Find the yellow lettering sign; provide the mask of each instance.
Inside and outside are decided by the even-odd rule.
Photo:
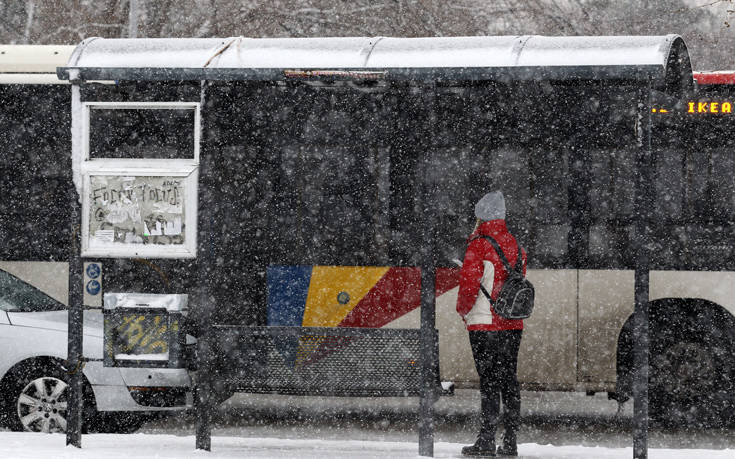
[[[705,113],[709,114],[732,113],[732,102],[701,102],[687,101],[687,113],[696,113],[701,114]],[[658,111],[663,112],[663,109]]]
[[[145,316],[141,315],[131,315],[123,318],[122,322],[117,329],[118,336],[124,340],[123,349],[124,352],[143,353],[163,353],[168,351],[168,344],[166,339],[168,330],[168,323],[160,316],[156,316],[151,320]]]

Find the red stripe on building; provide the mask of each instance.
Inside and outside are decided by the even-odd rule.
[[[352,310],[338,326],[343,327],[360,327],[379,328],[420,306],[421,300],[421,273],[419,268],[411,267],[404,267],[400,268],[391,268]]]
[[[720,84],[722,85],[735,84],[735,71],[731,72],[693,72],[693,78],[701,85],[713,85]]]

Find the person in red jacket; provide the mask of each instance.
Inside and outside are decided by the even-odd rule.
[[[516,434],[520,423],[520,390],[517,378],[517,359],[523,327],[523,320],[511,320],[498,316],[480,289],[481,283],[485,286],[493,301],[497,300],[500,290],[508,275],[503,263],[490,241],[482,236],[488,236],[495,239],[512,267],[518,262],[518,241],[508,230],[505,220],[505,203],[503,195],[499,190],[484,195],[475,206],[475,214],[478,220],[476,228],[469,238],[460,274],[459,290],[456,308],[466,325],[477,371],[480,378],[481,406],[481,429],[475,444],[462,448],[462,454],[468,456],[496,456],[495,433],[499,417],[501,396],[505,407],[503,444],[496,450],[499,455],[517,456]],[[526,272],[526,252],[522,251],[523,274]]]

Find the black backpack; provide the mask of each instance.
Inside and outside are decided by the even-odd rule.
[[[470,241],[481,238],[488,240],[492,245],[500,258],[505,268],[508,273],[508,277],[501,288],[498,298],[494,303],[490,294],[481,283],[480,287],[496,313],[500,316],[507,319],[524,319],[530,317],[533,310],[535,293],[534,288],[531,282],[527,280],[523,274],[523,264],[521,246],[518,244],[518,254],[515,268],[512,268],[504,253],[495,239],[488,236],[481,235],[474,238]]]

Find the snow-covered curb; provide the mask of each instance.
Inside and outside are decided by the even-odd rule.
[[[83,435],[83,449],[65,446],[65,436],[58,434],[49,435],[28,433],[0,432],[0,457],[17,459],[46,457],[63,458],[102,458],[106,459],[179,458],[288,458],[323,459],[327,457],[372,458],[418,458],[418,444],[408,442],[352,441],[233,437],[213,437],[211,453],[194,450],[194,436],[139,434],[126,435],[98,434]],[[521,458],[564,458],[577,459],[632,458],[632,448],[615,448],[542,445],[528,443],[520,445],[519,451]],[[650,449],[649,454],[650,459],[730,458],[735,457],[735,450],[694,450]],[[458,457],[462,444],[437,442],[435,446],[435,458]]]

